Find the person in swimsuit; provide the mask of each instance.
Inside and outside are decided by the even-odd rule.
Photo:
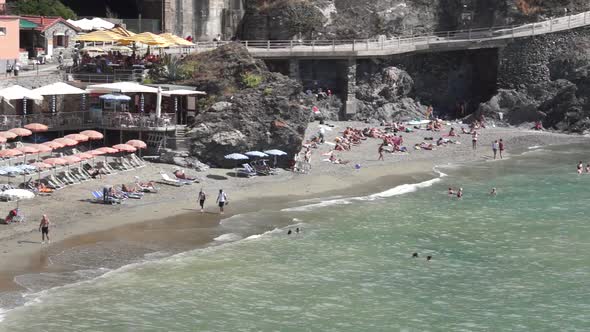
[[[586,165],[586,173],[590,173],[590,163]]]
[[[491,190],[490,195],[495,196],[497,195],[497,191],[496,188],[492,188],[492,192]]]
[[[463,190],[464,189],[460,188],[459,189],[457,192],[457,198],[461,199],[463,195]]]
[[[228,199],[226,193],[221,189],[220,188],[219,193],[217,198],[217,202],[220,209],[220,214],[224,215],[224,207],[228,201]]]
[[[472,133],[472,147],[474,151],[477,147],[477,143],[478,135],[477,131],[474,130]]]
[[[415,251],[412,255],[412,258],[418,258],[419,256],[420,255],[416,252]]]
[[[50,222],[47,216],[45,215],[43,215],[39,226],[39,230],[42,234],[42,244],[45,244],[45,238],[47,238],[47,242],[50,243],[49,232]]]
[[[384,147],[385,143],[383,143],[379,146],[378,150],[379,156],[378,161],[383,161],[384,159],[383,153],[384,149]]]
[[[426,260],[429,261],[432,259],[432,256],[428,255],[430,256],[427,256]]]
[[[455,193],[451,187],[449,187],[448,190],[448,195],[455,195]]]
[[[499,143],[498,145],[498,140],[495,140],[492,144],[492,146],[494,161],[497,157],[498,147]]]
[[[200,208],[200,212],[203,212],[204,210],[204,204],[206,199],[206,195],[201,187],[200,193],[199,191],[198,197]]]
[[[503,152],[505,148],[504,144],[502,139],[500,139],[498,145],[499,149],[499,153],[500,159],[503,159]]]
[[[582,161],[579,161],[579,162],[577,166],[577,170],[578,174],[582,174],[583,170],[583,165]]]

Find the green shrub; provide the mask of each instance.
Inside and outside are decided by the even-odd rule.
[[[250,73],[245,73],[247,74],[242,74],[242,82],[246,87],[251,88],[258,88],[262,82],[262,77],[258,75]]]
[[[263,92],[263,93],[265,96],[269,96],[273,93],[273,89],[271,88],[265,88]]]

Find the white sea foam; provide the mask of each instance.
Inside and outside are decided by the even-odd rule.
[[[239,235],[234,233],[226,233],[214,238],[215,241],[222,242],[232,242],[237,241],[242,239],[242,236]]]
[[[431,186],[438,182],[440,182],[442,178],[448,175],[440,171],[436,167],[432,170],[437,173],[440,177],[418,183],[410,184],[403,184],[379,193],[372,194],[367,196],[336,199],[329,199],[318,203],[283,209],[284,212],[302,212],[331,206],[346,205],[352,204],[356,201],[370,201],[402,195],[414,192],[420,189],[426,188]]]
[[[535,146],[531,146],[527,148],[530,150],[532,150],[541,148],[543,146],[536,145]]]

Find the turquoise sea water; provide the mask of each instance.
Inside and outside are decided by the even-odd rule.
[[[581,146],[545,148],[499,162],[483,162],[459,167],[439,168],[449,176],[417,186],[403,186],[379,195],[356,198],[338,198],[325,202],[298,202],[288,211],[269,211],[232,217],[224,222],[228,234],[219,238],[224,244],[119,269],[93,280],[30,295],[29,304],[6,313],[0,327],[3,331],[590,331],[590,194],[590,175],[579,176],[574,172],[577,160],[589,160],[590,150]],[[287,217],[304,230],[301,234],[286,235],[286,228],[238,241],[245,226],[274,216]],[[445,195],[448,186],[465,188],[465,196],[461,201]],[[498,187],[499,195],[493,198],[487,194],[492,187]],[[419,258],[410,258],[413,252],[421,253]],[[429,263],[425,259],[427,254],[434,257]]]

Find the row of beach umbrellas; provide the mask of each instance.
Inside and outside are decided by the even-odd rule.
[[[277,157],[287,155],[287,153],[283,151],[276,149],[268,150],[263,152],[257,151],[250,151],[243,154],[238,153],[234,153],[224,156],[224,159],[237,161],[246,160],[250,159],[251,157],[256,158],[263,158],[271,156],[275,157],[274,158],[274,164],[276,167],[277,161]],[[237,176],[237,170],[236,173]]]

